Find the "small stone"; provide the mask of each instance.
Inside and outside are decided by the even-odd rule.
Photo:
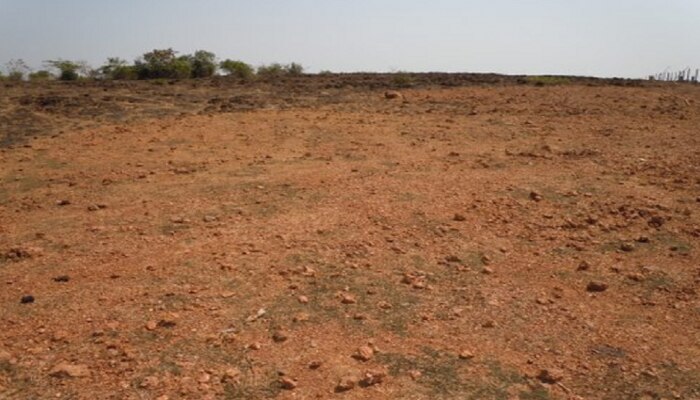
[[[315,370],[321,367],[322,365],[322,361],[318,360],[314,360],[309,363],[308,366],[309,369]]]
[[[409,375],[414,381],[420,379],[422,376],[422,372],[417,370],[411,370],[410,372],[409,370]]]
[[[534,191],[531,191],[529,195],[530,199],[537,202],[541,201],[543,199],[542,195]]]
[[[202,373],[199,377],[197,381],[200,383],[206,383],[210,382],[211,378],[211,375],[207,373]]]
[[[336,393],[337,392],[343,392],[348,391],[352,389],[356,386],[357,382],[357,379],[353,377],[347,376],[349,377],[344,377],[339,380],[335,388]]]
[[[288,335],[283,331],[280,330],[275,332],[272,337],[275,342],[280,343],[285,341],[288,339]]]
[[[224,291],[226,292],[222,292],[221,295],[222,298],[230,298],[235,296],[235,292],[231,291]]]
[[[65,363],[61,363],[53,367],[48,374],[52,377],[63,379],[68,378],[75,378],[86,377],[90,375],[90,372],[87,366],[83,365],[77,365]]]
[[[35,299],[34,296],[30,295],[26,295],[22,297],[20,301],[21,304],[29,304],[34,303]]]
[[[299,303],[304,304],[308,304],[309,300],[310,299],[306,296],[302,295],[301,294],[298,298]]]
[[[474,358],[474,354],[469,350],[462,350],[459,355],[459,358],[463,360],[468,360]]]
[[[210,215],[206,215],[203,217],[203,221],[208,223],[215,222],[219,219],[215,216]]]
[[[383,382],[386,377],[386,372],[382,371],[367,371],[364,376],[360,382],[360,386],[367,387],[372,386]]]
[[[445,257],[445,261],[452,263],[456,263],[461,262],[461,260],[458,256],[452,255],[448,255],[450,256]]]
[[[464,215],[457,213],[456,213],[453,218],[454,221],[461,222],[466,221],[466,217]]]
[[[403,97],[401,93],[397,91],[389,90],[384,93],[384,97],[387,99],[399,99]]]
[[[485,328],[493,328],[496,326],[496,322],[492,320],[490,320],[483,323],[482,322],[482,327]]]
[[[157,329],[158,325],[157,321],[151,320],[146,323],[146,329],[150,331]]]
[[[537,378],[542,382],[548,384],[554,384],[562,380],[564,376],[563,375],[563,371],[555,368],[549,369],[543,369],[538,373]]]
[[[353,357],[354,358],[361,361],[368,361],[373,358],[374,352],[374,351],[371,347],[364,345],[366,346],[360,346],[357,350]]]
[[[282,377],[280,380],[280,384],[283,389],[288,390],[292,390],[296,388],[298,384],[297,381],[291,378],[287,377]]]
[[[260,350],[262,346],[261,345],[259,342],[256,342],[249,344],[247,347],[252,350]]]
[[[666,221],[663,217],[659,216],[655,216],[651,218],[648,221],[649,226],[656,228],[659,228],[664,225]]]
[[[627,242],[623,243],[622,243],[620,247],[621,250],[626,252],[630,252],[635,250],[635,248],[634,244]]]
[[[68,282],[70,281],[70,277],[67,275],[61,275],[56,277],[55,277],[52,279],[56,282],[63,283]]]
[[[590,281],[585,289],[589,292],[603,292],[607,290],[608,289],[608,285],[606,283],[598,281]]]
[[[293,317],[293,321],[298,323],[301,322],[306,322],[310,320],[310,315],[307,313],[303,313],[303,312],[298,314]]]
[[[239,369],[235,367],[231,367],[233,368],[228,368],[224,373],[222,377],[222,380],[224,383],[229,382],[236,382],[239,380],[241,373],[240,369]]]
[[[590,269],[591,267],[591,266],[588,262],[584,260],[585,261],[581,261],[577,268],[577,271],[586,271]]]
[[[491,274],[495,273],[495,270],[492,268],[487,266],[483,268],[482,271],[483,274],[491,275]]]
[[[62,200],[58,200],[56,203],[56,205],[60,206],[64,206],[69,205],[71,204],[70,200],[64,199]]]
[[[344,304],[355,304],[357,301],[355,297],[351,294],[347,293],[343,293],[341,296],[341,302]]]

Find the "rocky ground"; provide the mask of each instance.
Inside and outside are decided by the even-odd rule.
[[[700,86],[613,81],[573,80],[560,84],[509,77],[435,74],[405,77],[364,75],[312,77],[248,84],[219,80],[173,82],[5,84],[0,96],[0,399],[700,399]],[[384,96],[387,89],[399,89],[398,96]]]

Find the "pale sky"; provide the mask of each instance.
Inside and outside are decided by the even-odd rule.
[[[368,71],[404,71],[491,72],[513,74],[554,74],[600,76],[642,77],[671,68],[700,67],[700,0],[332,0],[9,0],[0,0],[0,64],[19,57],[35,68],[40,68],[43,60],[60,58],[86,61],[95,67],[103,64],[107,57],[116,56],[130,60],[155,48],[173,48],[184,54],[203,49],[216,53],[219,58],[239,59],[255,65],[273,62],[299,62],[312,72],[327,70],[339,72]]]

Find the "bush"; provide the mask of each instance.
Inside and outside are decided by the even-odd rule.
[[[117,80],[129,80],[138,78],[138,74],[135,66],[127,65],[126,61],[116,57],[112,58],[109,58],[106,64],[99,68],[99,72],[103,78]]]
[[[191,64],[191,76],[194,78],[204,78],[213,76],[216,72],[217,68],[216,57],[214,53],[202,50],[200,50],[195,52],[193,56],[188,56],[188,60]]]
[[[392,85],[399,88],[408,88],[414,85],[414,80],[408,73],[402,72],[398,72],[393,75],[392,80]]]
[[[226,72],[228,76],[231,76],[239,79],[248,80],[252,78],[255,74],[253,67],[241,61],[227,59],[220,63],[220,68]]]
[[[257,72],[259,76],[266,77],[278,77],[286,75],[299,75],[303,74],[304,69],[302,65],[297,63],[293,63],[285,65],[278,63],[274,63],[267,65],[263,65],[259,67]]]
[[[20,81],[24,79],[25,74],[29,73],[30,69],[22,59],[14,59],[16,60],[11,60],[5,64],[6,69],[8,74],[6,79],[13,81]]]
[[[46,65],[59,71],[58,79],[64,81],[76,81],[79,77],[79,70],[87,68],[85,64],[83,63],[64,60],[58,59],[60,60],[52,60],[46,61]]]
[[[296,63],[292,63],[285,66],[286,73],[290,75],[302,75],[304,72],[304,67],[300,64]]]
[[[160,50],[156,49],[143,55],[141,59],[136,61],[134,67],[139,79],[157,79],[180,78],[190,77],[191,67],[188,59],[181,57],[176,57],[176,52],[170,48]]]
[[[53,78],[53,76],[49,71],[45,70],[38,70],[40,71],[33,72],[28,75],[29,80],[32,81],[44,81],[49,80]]]

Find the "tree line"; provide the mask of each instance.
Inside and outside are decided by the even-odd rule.
[[[12,60],[5,64],[5,73],[0,70],[0,79],[16,81],[28,80],[35,81],[56,79],[64,81],[73,81],[81,79],[129,80],[167,79],[193,79],[210,77],[221,73],[243,80],[250,80],[257,76],[264,77],[275,77],[287,75],[300,75],[304,73],[304,67],[297,63],[284,64],[276,63],[255,67],[242,61],[229,59],[219,61],[214,53],[203,50],[196,51],[192,54],[178,55],[177,50],[169,49],[155,49],[140,56],[131,64],[125,60],[117,57],[108,58],[104,65],[97,68],[91,68],[86,62],[60,59],[54,60],[48,60],[44,62],[45,69],[34,71],[22,60]]]

